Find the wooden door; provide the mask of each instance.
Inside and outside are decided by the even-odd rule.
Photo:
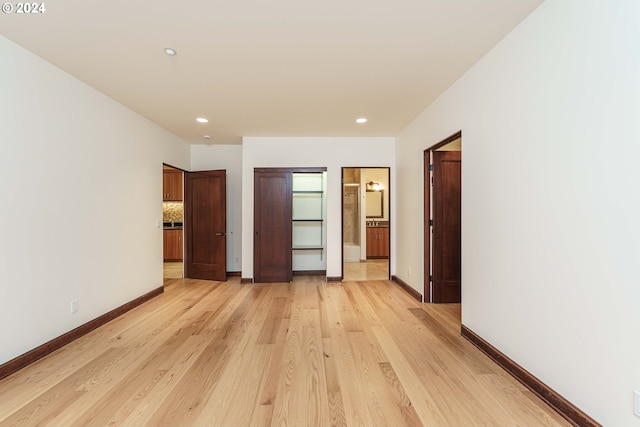
[[[186,263],[185,277],[191,278],[222,281],[226,281],[226,171],[222,170],[185,173],[186,198],[185,203],[185,217]]]
[[[448,303],[461,303],[461,151],[433,151],[433,263],[432,268],[433,302]]]
[[[254,172],[254,282],[287,282],[292,280],[292,176],[290,171],[284,171],[257,169]]]

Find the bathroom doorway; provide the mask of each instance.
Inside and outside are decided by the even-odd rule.
[[[389,168],[372,167],[372,168],[343,167],[342,172],[343,195],[342,200],[342,280],[389,280],[390,255],[389,216]]]

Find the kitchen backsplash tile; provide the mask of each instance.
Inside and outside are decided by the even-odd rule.
[[[183,202],[163,202],[163,222],[169,222],[171,221],[176,222],[183,222],[184,215],[183,206]]]

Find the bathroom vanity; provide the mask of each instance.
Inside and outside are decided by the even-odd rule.
[[[366,259],[389,259],[389,228],[388,223],[384,223],[381,221],[376,225],[367,225],[366,232]]]

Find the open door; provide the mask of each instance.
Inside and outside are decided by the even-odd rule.
[[[433,236],[432,281],[433,302],[440,303],[461,303],[461,151],[433,151],[433,195]]]
[[[190,278],[221,281],[226,281],[226,170],[216,170],[215,171],[185,172],[185,230],[186,250],[185,277]]]

